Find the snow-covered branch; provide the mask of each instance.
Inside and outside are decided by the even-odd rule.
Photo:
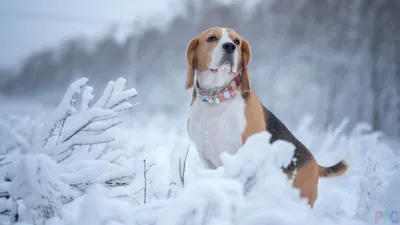
[[[131,89],[125,90],[126,81],[124,78],[120,78],[115,81],[110,81],[98,101],[92,104],[94,98],[92,87],[86,86],[88,82],[88,78],[81,78],[71,84],[58,107],[49,117],[42,129],[41,135],[36,146],[38,151],[49,154],[58,162],[64,161],[70,157],[75,149],[80,146],[88,146],[108,143],[114,140],[114,137],[103,133],[122,123],[122,120],[118,117],[118,112],[131,108],[136,105],[128,102],[137,95],[136,89]],[[80,107],[77,106],[78,96],[81,95],[81,102]]]
[[[88,187],[95,184],[101,184],[110,188],[127,186],[135,179],[135,173],[103,159],[90,153],[92,149],[100,150],[104,153],[105,149],[111,148],[108,144],[115,140],[114,136],[109,132],[115,127],[123,122],[119,116],[119,112],[129,109],[136,105],[128,102],[138,94],[134,88],[125,90],[126,80],[122,78],[109,82],[107,87],[98,101],[92,104],[94,98],[93,88],[87,85],[89,81],[87,78],[81,78],[71,84],[57,108],[48,116],[34,126],[34,130],[39,131],[37,135],[26,135],[18,129],[10,129],[12,125],[0,121],[2,127],[19,147],[13,151],[14,155],[4,154],[0,159],[0,167],[9,179],[0,185],[6,190],[0,190],[0,198],[8,201],[8,207],[0,209],[1,214],[10,215],[11,221],[23,221],[35,224],[45,224],[49,218],[63,218],[61,208],[62,204],[71,202],[77,197],[85,193]],[[79,151],[76,157],[72,156]],[[22,204],[24,209],[20,209]]]

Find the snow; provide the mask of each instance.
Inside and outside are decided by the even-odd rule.
[[[18,116],[16,111],[3,110],[0,122],[0,138],[3,143],[0,149],[0,174],[5,178],[0,184],[0,224],[10,224],[15,214],[19,215],[19,224],[86,225],[149,224],[171,225],[182,224],[210,225],[217,224],[286,224],[330,224],[350,225],[384,223],[383,219],[376,217],[378,211],[387,212],[398,210],[400,197],[396,194],[400,186],[400,162],[398,154],[399,146],[395,146],[381,133],[372,131],[368,124],[359,124],[351,129],[351,133],[345,133],[346,121],[325,131],[315,129],[311,118],[304,118],[294,133],[312,152],[320,165],[329,167],[345,157],[351,166],[346,174],[336,178],[323,178],[319,180],[318,198],[312,210],[299,196],[299,190],[295,189],[279,167],[290,162],[295,146],[282,140],[269,144],[270,133],[263,132],[250,136],[246,144],[234,156],[227,153],[221,155],[224,166],[214,170],[203,169],[197,156],[196,150],[186,134],[186,115],[178,115],[172,118],[162,115],[150,117],[128,113],[145,104],[134,104],[135,95],[141,95],[134,89],[125,89],[126,80],[122,78],[109,82],[99,99],[93,95],[93,89],[86,78],[81,78],[71,84],[60,104],[55,110],[43,115]],[[116,108],[115,104],[127,107]],[[6,199],[4,193],[12,196]]]

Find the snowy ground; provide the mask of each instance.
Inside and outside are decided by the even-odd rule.
[[[58,108],[50,110],[44,106],[15,100],[1,99],[0,142],[0,172],[4,179],[0,186],[0,224],[9,224],[18,215],[19,224],[111,225],[124,224],[164,224],[168,225],[185,224],[241,224],[308,224],[394,224],[400,221],[400,196],[396,193],[400,187],[400,157],[395,154],[399,148],[380,134],[370,132],[368,124],[358,124],[348,136],[342,133],[345,123],[324,133],[313,128],[311,118],[304,118],[302,123],[294,132],[303,143],[310,148],[320,165],[327,166],[335,163],[344,157],[349,160],[350,169],[343,177],[337,178],[320,179],[318,199],[313,210],[308,207],[278,168],[285,163],[292,150],[292,146],[282,141],[270,146],[267,132],[252,136],[236,156],[222,156],[226,166],[216,171],[206,171],[201,168],[193,145],[189,141],[186,132],[186,115],[177,115],[174,119],[161,115],[152,117],[130,113],[138,107],[145,107],[145,102],[125,111],[118,111],[132,106],[128,102],[135,103],[135,90],[123,91],[123,80],[116,81],[113,94],[107,88],[95,105],[89,103],[92,98],[90,88],[84,88],[85,80],[78,80],[68,92]],[[189,146],[189,153],[185,162],[185,156]]]

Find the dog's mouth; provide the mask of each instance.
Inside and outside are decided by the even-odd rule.
[[[217,72],[221,70],[224,71],[225,73],[232,74],[237,74],[237,71],[235,66],[233,65],[233,61],[229,58],[222,58],[216,68],[210,68],[210,72],[211,70],[212,74],[214,74],[219,73]]]

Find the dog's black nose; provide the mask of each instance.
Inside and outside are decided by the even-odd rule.
[[[236,45],[232,43],[228,42],[226,44],[225,42],[222,46],[223,49],[228,53],[229,53],[229,54],[234,52],[236,48]]]

